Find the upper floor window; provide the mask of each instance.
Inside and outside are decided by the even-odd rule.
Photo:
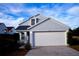
[[[38,23],[40,19],[38,18],[36,18],[36,23]]]
[[[34,25],[35,23],[35,19],[31,19],[31,25]]]

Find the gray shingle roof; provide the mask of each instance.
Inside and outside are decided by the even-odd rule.
[[[28,27],[31,27],[29,26],[19,26],[15,29],[18,30],[27,30]]]

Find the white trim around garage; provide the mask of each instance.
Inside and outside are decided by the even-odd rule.
[[[66,32],[63,32],[63,31],[62,32],[34,32],[32,35],[33,35],[32,38],[33,41],[32,42],[33,42],[33,45],[35,47],[35,46],[60,46],[60,45],[67,45]],[[43,35],[45,35],[44,37]],[[46,42],[46,41],[48,41]],[[54,35],[55,35],[55,36]],[[57,36],[56,35],[57,35]],[[49,38],[49,39],[48,39]],[[54,38],[54,39],[53,38]],[[53,39],[53,40],[52,40]],[[59,40],[59,41],[58,40]]]

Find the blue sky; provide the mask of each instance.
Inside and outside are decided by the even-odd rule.
[[[76,3],[25,3],[27,4],[23,3],[24,4],[20,3],[14,3],[16,4],[10,3],[7,4],[5,3],[6,4],[0,3],[0,22],[2,22],[6,24],[8,26],[13,26],[17,27],[19,23],[24,21],[28,19],[30,17],[39,13],[44,14],[42,15],[48,16],[53,18],[57,18],[55,19],[57,20],[64,23],[65,24],[71,27],[72,28],[74,28],[79,27],[79,4],[78,3],[74,4]]]

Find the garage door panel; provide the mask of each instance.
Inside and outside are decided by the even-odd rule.
[[[65,32],[35,32],[35,45],[38,46],[48,46],[51,45],[49,46],[56,45],[65,45]]]

